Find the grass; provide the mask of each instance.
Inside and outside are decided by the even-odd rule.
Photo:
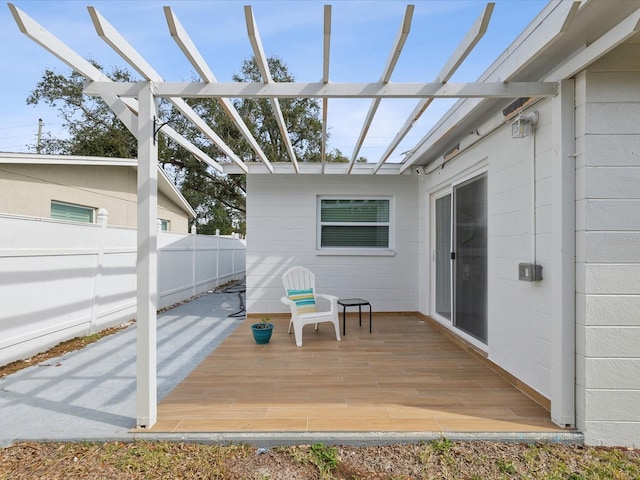
[[[76,443],[21,442],[0,451],[0,479],[60,478],[71,479],[99,478],[118,479],[154,479],[161,478],[246,480],[291,479],[303,478],[307,480],[403,480],[428,478],[455,479],[608,480],[636,480],[640,478],[640,451],[634,449],[593,447],[559,444],[523,444],[488,442],[452,442],[443,437],[441,440],[421,443],[374,446],[331,446],[320,443],[264,449],[258,449],[244,444],[232,445],[209,445],[185,443],[136,441],[132,442]]]

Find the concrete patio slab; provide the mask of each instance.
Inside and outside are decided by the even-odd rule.
[[[21,370],[0,380],[0,447],[21,440],[131,440],[135,436],[129,432],[136,424],[136,325],[133,325],[84,348]],[[158,315],[158,400],[162,399],[196,366],[214,350],[244,319],[244,315],[230,316],[244,308],[236,290],[225,293],[209,293]]]

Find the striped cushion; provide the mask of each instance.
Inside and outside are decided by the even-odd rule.
[[[288,297],[297,304],[298,314],[312,313],[317,312],[314,294],[313,289],[309,289],[297,290],[287,290]]]

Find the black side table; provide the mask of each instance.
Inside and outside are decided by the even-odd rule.
[[[369,313],[370,333],[372,333],[372,320],[371,303],[363,299],[357,298],[352,298],[350,299],[340,299],[336,302],[342,306],[343,306],[343,335],[346,335],[346,307],[353,307],[357,306],[359,310],[359,325],[362,326],[362,320],[361,316],[362,310],[362,306],[368,305],[369,309]]]

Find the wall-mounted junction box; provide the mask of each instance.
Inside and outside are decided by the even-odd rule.
[[[520,263],[518,267],[519,275],[519,280],[522,281],[533,282],[542,280],[542,266],[540,265],[528,263]]]

